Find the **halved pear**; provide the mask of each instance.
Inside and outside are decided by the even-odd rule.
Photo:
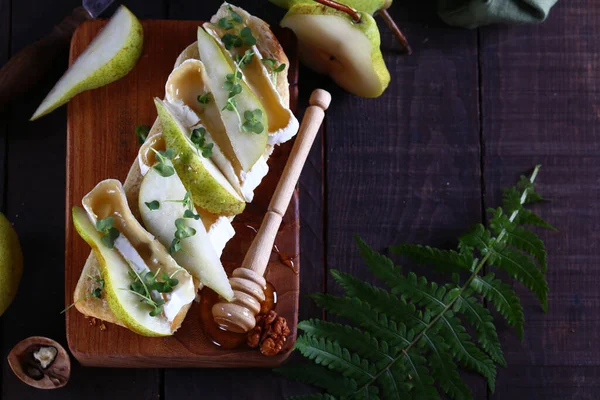
[[[345,13],[316,3],[310,4],[300,3],[292,6],[281,22],[281,26],[292,29],[298,38],[300,58],[307,66],[316,71],[331,76],[337,84],[349,92],[364,97],[379,97],[387,87],[390,80],[390,74],[386,67],[380,48],[380,35],[375,21],[372,16],[367,13],[362,13],[360,22],[356,23]]]
[[[233,76],[234,72],[226,57],[215,40],[199,26],[198,31],[198,46],[200,58],[205,67],[208,80],[207,84],[218,109],[235,155],[243,170],[248,171],[262,155],[266,147],[268,138],[267,129],[260,133],[244,132],[242,128],[244,113],[250,111],[261,110],[261,116],[259,120],[264,127],[268,127],[267,113],[257,97],[250,89],[244,80],[240,80],[241,92],[234,96],[237,112],[224,109],[227,104],[229,93],[224,87],[228,75]]]
[[[76,95],[84,91],[104,86],[125,76],[134,68],[142,52],[143,46],[143,29],[138,19],[124,6],[120,7],[104,28],[60,79],[39,106],[31,118],[32,121],[44,116],[67,102]]]
[[[184,185],[191,193],[195,203],[199,207],[211,213],[219,215],[237,215],[244,210],[245,202],[221,172],[211,160],[200,155],[189,138],[189,131],[170,111],[167,104],[155,97],[155,103],[163,129],[163,136],[167,147],[173,149],[176,154],[173,163],[176,171]]]
[[[144,225],[165,247],[169,247],[174,238],[177,229],[175,223],[177,219],[184,217],[186,206],[172,200],[182,200],[185,196],[187,191],[177,174],[167,177],[162,177],[155,169],[150,169],[144,177],[140,187],[139,196],[139,206]],[[173,254],[174,259],[194,277],[229,301],[233,298],[233,292],[220,260],[208,236],[202,221],[191,218],[184,218],[185,224],[196,231],[195,235],[181,239],[181,249]],[[158,201],[158,209],[152,210],[145,204]]]
[[[282,143],[290,139],[297,133],[299,125],[297,120],[287,105],[283,101],[274,84],[275,79],[271,79],[279,73],[268,70],[266,64],[262,61],[264,57],[256,45],[249,48],[255,53],[251,62],[244,67],[242,71],[244,78],[263,106],[267,113],[269,136],[269,144],[277,144]],[[248,47],[244,46],[238,48],[232,47],[229,51],[225,48],[221,40],[224,35],[232,30],[221,29],[216,22],[222,18],[229,18],[230,8],[242,17],[243,24],[239,24],[238,28],[245,26],[251,29],[254,35],[258,36],[264,22],[258,18],[254,18],[243,9],[224,3],[211,19],[211,23],[204,23],[205,31],[215,38],[226,56],[231,67],[235,69],[234,58],[243,56]],[[275,60],[275,62],[285,64],[290,62],[286,60]],[[280,73],[287,74],[287,66],[286,64]]]

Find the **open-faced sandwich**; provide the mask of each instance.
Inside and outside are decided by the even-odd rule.
[[[164,336],[173,334],[181,324],[199,289],[205,285],[227,300],[232,300],[233,292],[220,260],[224,246],[235,234],[231,221],[252,201],[255,190],[268,171],[267,161],[275,146],[292,138],[298,131],[298,122],[290,110],[287,74],[288,60],[278,41],[265,22],[232,5],[224,3],[212,19],[198,28],[198,40],[181,53],[165,85],[165,99],[155,99],[158,117],[130,170],[125,183],[110,179],[101,182],[83,198],[82,206],[73,208],[73,219],[77,232],[92,248],[75,290],[76,308],[85,315],[124,326],[141,335]]]

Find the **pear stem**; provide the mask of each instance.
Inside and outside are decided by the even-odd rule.
[[[387,9],[391,4],[391,2],[387,2],[383,9],[379,9],[378,13],[384,20],[389,29],[391,30],[405,50],[405,54],[409,55],[413,52],[406,38],[387,11]],[[330,7],[342,12],[347,13],[357,24],[362,20],[359,12],[353,8],[333,0],[314,0],[317,2],[328,7]]]
[[[388,27],[393,33],[404,48],[407,55],[409,55],[413,52],[405,36],[396,24],[392,17],[389,14],[386,9],[382,9],[377,12],[381,16]]]
[[[344,4],[342,4],[332,0],[314,0],[321,4],[335,9],[339,11],[344,12],[350,15],[355,22],[360,22],[361,18],[359,13],[355,9]]]

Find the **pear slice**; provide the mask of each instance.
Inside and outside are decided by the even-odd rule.
[[[222,215],[236,215],[244,211],[245,203],[230,183],[212,161],[198,154],[197,150],[189,139],[189,132],[171,112],[166,103],[156,98],[155,103],[163,129],[163,135],[167,148],[172,148],[176,154],[173,160],[173,165],[185,187],[190,191],[197,206],[213,214]]]
[[[328,7],[316,4],[307,4],[302,3],[293,5],[281,22],[281,26],[292,29],[298,38],[300,56],[304,64],[316,71],[331,76],[336,83],[347,91],[356,95],[370,98],[380,96],[389,84],[390,76],[380,50],[380,35],[375,21],[372,16],[367,13],[361,13],[361,22],[355,23],[347,14]]]
[[[67,102],[76,95],[84,91],[104,86],[125,76],[134,68],[142,52],[143,46],[143,29],[138,19],[124,6],[120,7],[104,28],[60,79],[39,106],[31,118],[32,121],[44,116]]]
[[[287,73],[287,66],[283,65],[283,70],[279,72],[268,71],[262,55],[257,46],[255,45],[250,48],[254,53],[252,60],[242,71],[244,78],[263,106],[267,113],[269,136],[268,144],[280,144],[292,138],[298,131],[299,123],[291,111],[281,98],[274,84],[273,75],[280,73]],[[221,28],[216,24],[219,19],[229,17],[229,8],[237,13],[242,17],[244,25],[238,24],[240,30],[245,24],[256,36],[262,27],[258,25],[264,22],[256,18],[252,18],[247,12],[238,7],[223,4],[211,21],[213,23],[205,23],[203,26],[208,33],[215,38],[221,49],[227,56],[230,66],[235,69],[234,58],[243,56],[245,51],[248,47],[244,46],[239,48],[232,47],[230,51],[224,47],[221,39],[228,31]],[[279,62],[279,60],[267,60],[273,62]],[[279,64],[270,68],[279,67]]]
[[[181,249],[173,254],[174,259],[193,276],[212,289],[228,301],[233,298],[233,292],[220,260],[208,236],[202,221],[191,218],[184,218],[184,214],[187,208],[184,204],[172,201],[185,199],[187,191],[177,174],[166,177],[161,176],[155,169],[151,169],[144,177],[140,187],[139,196],[139,207],[145,227],[168,249],[175,237],[176,227],[175,223],[177,219],[183,218],[187,226],[192,228],[196,231],[195,235],[181,239]],[[158,208],[151,210],[147,203],[158,201]]]
[[[259,121],[264,127],[268,127],[267,113],[256,96],[250,89],[243,79],[239,80],[242,91],[233,97],[236,103],[237,112],[225,109],[229,96],[229,91],[224,88],[228,75],[233,76],[234,72],[226,57],[215,40],[199,26],[198,31],[198,46],[200,58],[205,67],[208,80],[207,84],[210,89],[216,105],[220,111],[220,115],[237,159],[244,171],[249,171],[256,162],[262,155],[266,147],[268,138],[267,129],[260,133],[245,132],[242,128],[244,113],[249,111],[261,110]]]

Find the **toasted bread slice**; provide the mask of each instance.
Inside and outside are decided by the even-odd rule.
[[[276,88],[284,104],[289,104],[289,88],[287,74],[289,66],[289,61],[279,42],[266,23],[260,19],[252,16],[242,9],[235,7],[235,11],[239,13],[249,25],[251,25],[257,39],[257,47],[264,56],[277,60],[279,64],[286,63],[286,69],[281,73],[277,74]],[[105,299],[97,299],[92,297],[77,302],[74,307],[85,316],[124,326],[115,316],[109,307]],[[129,205],[133,214],[137,219],[141,221],[138,205],[139,190],[143,177],[136,157],[130,169],[123,185]],[[98,262],[92,252],[86,261],[74,292],[74,300],[83,299],[97,287],[96,282],[88,276],[94,277],[99,276]],[[184,49],[177,59],[174,68],[176,68],[187,59],[199,59],[199,54],[196,41]],[[160,134],[162,129],[160,122],[157,118],[147,137]],[[189,306],[182,309],[174,322],[181,322],[185,316]],[[263,157],[267,160],[273,149],[273,145],[268,145]]]

